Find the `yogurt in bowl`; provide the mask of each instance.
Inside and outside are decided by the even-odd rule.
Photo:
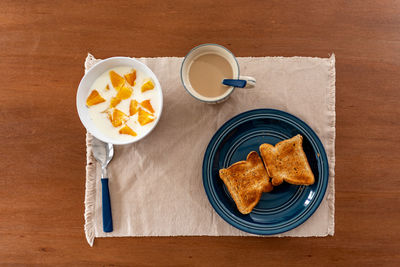
[[[114,57],[102,61],[91,68],[84,76],[78,88],[77,99],[77,107],[79,116],[83,124],[88,131],[98,139],[104,142],[115,144],[128,144],[138,141],[143,138],[153,130],[160,118],[162,110],[163,102],[162,90],[158,80],[152,71],[144,64],[134,59],[126,57]]]

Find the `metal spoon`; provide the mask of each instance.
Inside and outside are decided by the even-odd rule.
[[[108,184],[108,180],[107,167],[113,157],[114,153],[113,145],[109,143],[102,142],[95,138],[92,138],[92,151],[95,158],[101,165],[102,171],[101,179],[102,187],[102,204],[103,226],[103,232],[112,232],[113,228],[111,208],[109,189]]]

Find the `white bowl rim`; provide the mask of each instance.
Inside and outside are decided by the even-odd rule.
[[[80,82],[78,88],[76,96],[76,106],[79,118],[81,122],[88,132],[96,138],[106,143],[110,143],[116,145],[124,145],[133,143],[137,142],[141,140],[151,133],[158,123],[160,119],[162,113],[163,107],[163,95],[161,86],[157,77],[151,69],[145,64],[141,62],[136,59],[129,57],[119,56],[115,56],[117,57],[112,57],[103,59],[95,64],[85,73]],[[99,136],[92,131],[91,127],[89,127],[82,118],[83,114],[82,113],[81,108],[78,104],[79,96],[79,92],[83,89],[84,85],[83,84],[84,80],[88,77],[89,73],[92,72],[101,65],[111,61],[115,61],[116,60],[120,60],[127,61],[127,65],[133,65],[137,64],[142,66],[152,77],[155,83],[160,96],[160,100],[159,113],[153,125],[149,131],[140,137],[132,140],[121,141],[119,140],[115,140],[106,136]],[[114,66],[116,67],[121,66],[121,64]],[[93,79],[92,83],[95,81]]]

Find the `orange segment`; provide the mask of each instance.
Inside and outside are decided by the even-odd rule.
[[[150,102],[150,100],[145,100],[140,103],[142,107],[146,108],[146,109],[152,113],[154,113],[155,112]]]
[[[135,84],[136,76],[136,70],[132,70],[132,72],[124,75],[125,78],[128,83],[132,86],[136,85]]]
[[[150,79],[145,82],[143,84],[141,88],[141,92],[143,92],[154,89],[154,84],[152,80]]]
[[[121,99],[117,97],[112,97],[110,103],[110,107],[112,108],[117,106],[121,101]]]
[[[130,116],[131,116],[137,113],[138,111],[138,102],[135,100],[131,100],[130,105]]]
[[[121,111],[115,108],[112,117],[112,124],[114,127],[118,127],[119,126],[123,123],[127,121],[128,117],[126,114]]]
[[[141,108],[139,108],[138,115],[138,121],[141,126],[145,125],[153,121],[154,121],[155,117],[150,113],[147,112]]]
[[[122,86],[118,92],[116,97],[120,99],[127,99],[132,95],[133,89],[129,86]]]
[[[135,136],[137,136],[137,133],[131,129],[131,128],[126,125],[120,129],[119,132],[121,134],[125,134]]]
[[[91,106],[101,103],[106,101],[99,93],[97,90],[93,90],[88,97],[86,101],[86,105],[90,107]]]
[[[110,71],[109,74],[111,82],[114,88],[118,91],[119,91],[120,87],[124,85],[125,81],[123,77],[122,77],[117,73],[114,71]]]
[[[105,89],[108,90],[110,89],[109,84],[107,84]]]

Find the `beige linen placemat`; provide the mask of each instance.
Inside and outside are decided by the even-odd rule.
[[[210,204],[204,191],[202,181],[202,162],[205,150],[212,136],[223,123],[234,116],[245,111],[258,108],[270,108],[279,109],[293,114],[303,120],[312,127],[322,141],[328,155],[330,171],[329,184],[324,198],[320,206],[308,220],[297,228],[276,236],[325,236],[334,234],[334,178],[335,156],[335,56],[327,58],[293,57],[243,57],[238,59],[242,74],[254,76],[257,80],[256,88],[249,90],[236,90],[226,102],[216,105],[208,105],[195,100],[182,87],[180,79],[180,68],[183,58],[172,57],[156,58],[137,58],[151,68],[158,78],[162,87],[164,96],[164,109],[160,120],[153,132],[140,142],[124,146],[115,146],[115,155],[108,169],[114,231],[110,233],[103,233],[102,225],[100,167],[93,157],[91,151],[91,135],[87,134],[87,151],[85,211],[85,231],[88,243],[93,246],[94,237],[137,236],[244,236],[250,235],[231,226],[219,217]],[[99,61],[89,54],[85,63],[86,70]]]

